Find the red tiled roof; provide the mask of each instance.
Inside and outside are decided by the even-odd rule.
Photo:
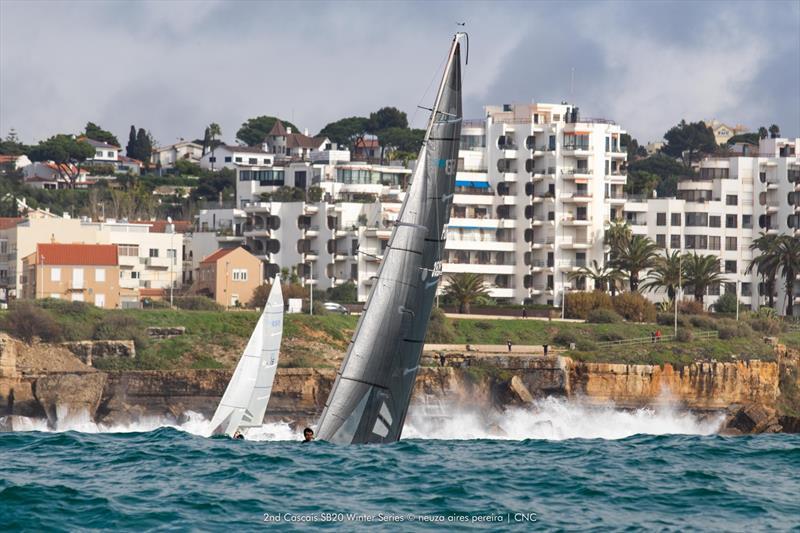
[[[14,227],[25,219],[21,217],[0,217],[0,229],[6,229]]]
[[[217,261],[221,258],[227,255],[237,249],[238,247],[234,248],[225,248],[219,249],[208,256],[201,261],[201,264],[211,263],[215,263]]]
[[[139,295],[147,297],[150,296],[164,296],[164,288],[139,288]]]
[[[268,135],[271,136],[287,136],[287,131],[281,120],[276,120],[271,130]]]
[[[22,156],[14,155],[0,155],[0,164],[3,163],[9,163],[16,162],[19,157],[21,157]]]
[[[53,243],[37,243],[36,264],[59,265],[82,265],[113,266],[118,265],[118,254],[117,245],[111,244],[75,244]]]
[[[155,220],[153,221],[139,220],[137,221],[131,221],[128,223],[146,225],[150,225],[150,233],[166,233],[168,222],[165,220]],[[185,233],[192,229],[192,221],[184,221],[174,220],[173,224],[175,228],[175,233]]]

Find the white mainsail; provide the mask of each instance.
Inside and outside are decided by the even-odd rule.
[[[281,342],[283,326],[283,301],[279,277],[276,275],[265,306],[214,415],[211,422],[212,434],[225,434],[232,436],[238,429],[262,425],[277,368],[279,350]]]

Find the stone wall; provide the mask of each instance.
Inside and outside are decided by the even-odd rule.
[[[68,349],[85,364],[91,366],[94,359],[113,357],[132,358],[136,358],[136,351],[134,341],[130,340],[98,340],[94,341],[83,341],[65,342],[61,344]]]

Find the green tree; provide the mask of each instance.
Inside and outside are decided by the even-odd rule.
[[[682,158],[687,165],[691,164],[695,160],[695,156],[699,154],[713,154],[717,146],[713,132],[704,122],[687,123],[683,119],[679,124],[673,127],[664,134],[664,138],[667,142],[662,148],[662,152],[674,158]]]
[[[736,294],[728,292],[719,297],[713,306],[715,313],[736,313],[738,307],[742,305],[737,299]]]
[[[658,247],[652,240],[645,236],[639,235],[633,235],[631,238],[623,242],[622,246],[618,247],[612,257],[611,266],[617,269],[625,275],[628,279],[631,292],[637,292],[639,284],[639,276],[640,272],[652,268],[655,259],[658,253]]]
[[[458,303],[459,313],[469,313],[471,304],[483,298],[488,298],[489,294],[483,279],[483,275],[472,273],[459,273],[448,276],[449,283],[444,289],[443,296]]]
[[[18,135],[14,128],[11,128],[5,139],[0,142],[0,155],[13,155],[17,156],[27,154],[30,149],[31,148],[20,142]]]
[[[757,146],[759,142],[759,133],[746,133],[735,135],[727,140],[726,143],[731,146],[737,143],[742,142],[748,143]]]
[[[392,127],[378,133],[382,148],[390,149],[402,152],[408,152],[413,153],[418,152],[424,138],[425,131],[421,129],[412,129],[396,127]]]
[[[150,137],[144,128],[139,128],[136,137],[136,152],[137,156],[133,158],[148,164],[150,160],[152,152],[152,145]]]
[[[780,129],[778,125],[774,124],[772,124],[768,129],[769,135],[770,133],[770,138],[779,138],[780,136]]]
[[[692,254],[686,254],[683,259],[683,272],[684,284],[693,294],[696,301],[702,304],[704,300],[704,295],[708,287],[718,284],[725,280],[720,271],[720,262],[719,257],[712,255],[698,255],[696,252]]]
[[[656,291],[662,289],[666,289],[669,301],[674,302],[677,293],[677,289],[681,283],[682,255],[678,250],[669,251],[665,250],[664,255],[656,257],[645,281],[641,286],[642,290],[649,291]]]
[[[628,166],[628,183],[625,187],[632,193],[650,195],[654,187],[659,196],[674,196],[677,191],[677,183],[680,178],[693,176],[695,171],[672,158],[660,153],[652,156],[630,162]],[[655,185],[651,188],[653,174],[659,178]]]
[[[368,121],[367,128],[370,133],[376,133],[392,128],[408,128],[408,122],[406,113],[401,111],[394,107],[384,107],[370,114]]]
[[[352,147],[357,139],[362,139],[366,133],[369,119],[365,117],[354,116],[341,119],[327,124],[318,134],[319,137],[326,137],[341,147]]]
[[[630,162],[647,157],[647,151],[644,147],[639,145],[637,139],[633,138],[627,133],[623,133],[620,137],[620,145],[626,148],[627,154],[627,161]]]
[[[256,146],[262,144],[276,122],[280,118],[272,116],[261,116],[248,119],[240,128],[237,132],[236,138],[249,146]],[[300,131],[294,124],[283,119],[280,119],[285,127],[291,127],[295,133]]]
[[[102,142],[118,147],[121,145],[115,135],[92,122],[87,122],[84,134],[87,138],[97,141]]]
[[[597,260],[592,260],[591,266],[582,266],[576,271],[568,274],[569,280],[576,280],[584,277],[593,281],[594,289],[598,291],[606,292],[611,286],[616,287],[623,275],[617,270],[605,265],[600,265]]]
[[[84,162],[95,155],[95,150],[87,141],[77,140],[73,135],[59,134],[46,140],[31,148],[29,156],[32,161],[51,161],[56,163],[60,177],[65,180],[70,188],[74,188]]]
[[[775,251],[777,262],[780,266],[782,274],[784,278],[786,298],[786,316],[793,316],[794,296],[793,288],[796,281],[796,276],[800,271],[800,239],[790,235],[781,235],[778,239],[777,245]]]
[[[126,153],[127,157],[136,159],[137,149],[137,134],[135,126],[132,124],[130,128],[128,142],[126,146]]]
[[[326,291],[328,300],[341,303],[357,303],[357,287],[352,281],[348,281],[338,286],[331,287]]]
[[[758,135],[760,139],[763,139],[767,138],[768,135],[768,131],[766,127],[761,126],[758,131]]]
[[[759,237],[752,241],[750,249],[754,251],[759,251],[754,256],[747,268],[745,273],[749,274],[755,269],[758,275],[761,277],[765,292],[767,293],[769,307],[774,309],[774,296],[780,265],[778,261],[778,236],[766,232],[762,232]]]

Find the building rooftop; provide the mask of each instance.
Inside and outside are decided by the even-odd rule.
[[[117,245],[111,244],[87,244],[39,243],[35,252],[37,264],[54,265],[80,265],[103,266],[114,266],[118,264],[118,254]]]
[[[242,247],[235,247],[233,248],[223,248],[219,249],[208,256],[201,261],[201,264],[214,263],[223,257],[229,254],[235,250]]]
[[[25,219],[22,217],[0,217],[0,230],[5,229],[12,228],[14,227]]]
[[[110,144],[85,137],[81,137],[80,140],[84,140],[94,147],[97,148],[120,150],[120,146],[115,146]]]

